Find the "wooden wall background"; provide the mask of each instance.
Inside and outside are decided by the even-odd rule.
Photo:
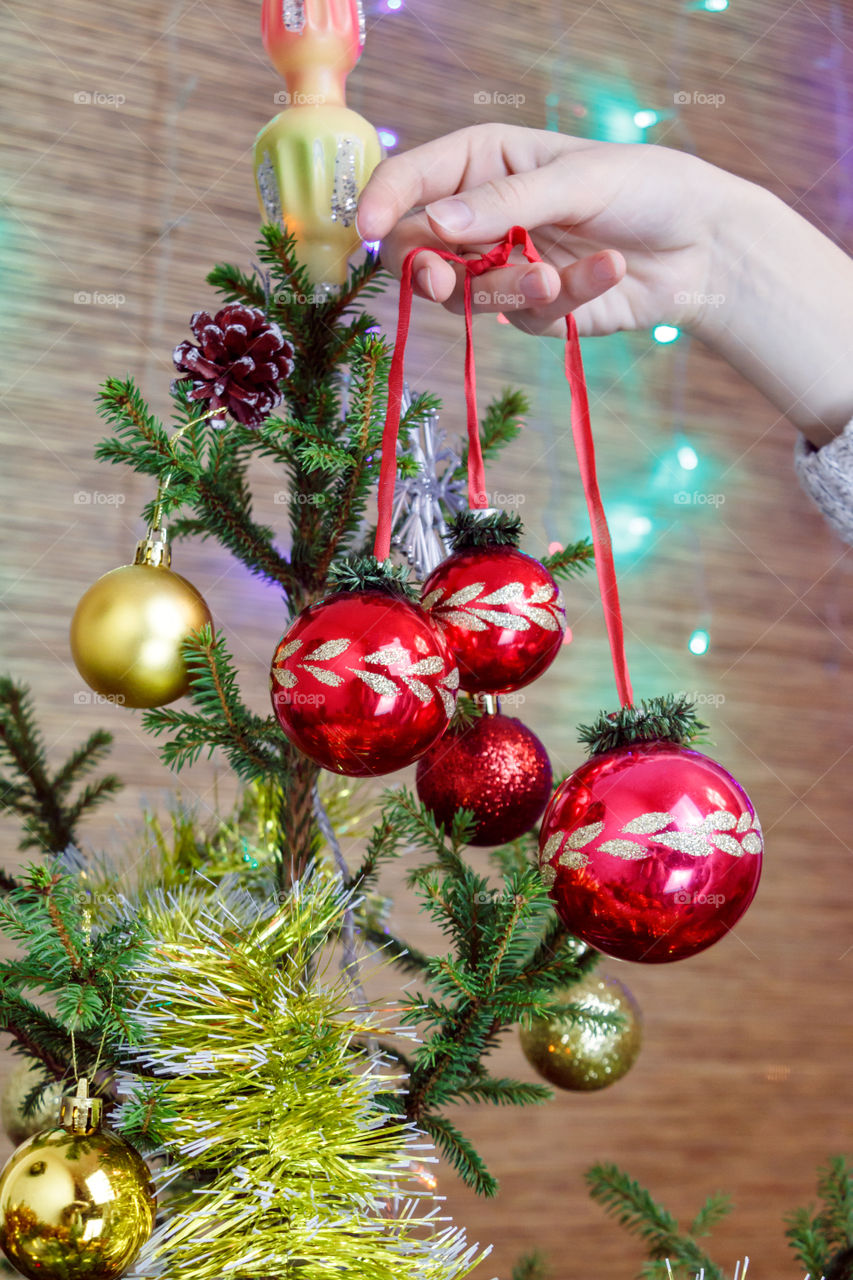
[[[626,504],[653,519],[653,533],[621,565],[635,685],[643,695],[686,688],[711,701],[716,752],[755,797],[768,837],[767,869],[757,901],[737,931],[693,962],[621,971],[645,1007],[646,1048],[628,1079],[597,1096],[565,1095],[543,1110],[469,1113],[462,1118],[503,1182],[497,1203],[478,1203],[445,1172],[440,1178],[454,1214],[497,1250],[480,1274],[505,1276],[520,1251],[537,1245],[551,1255],[557,1280],[628,1277],[641,1252],[586,1199],[581,1173],[596,1158],[617,1160],[686,1219],[711,1188],[729,1189],[738,1209],[718,1237],[717,1258],[730,1269],[749,1254],[752,1278],[802,1275],[783,1242],[782,1212],[811,1198],[816,1162],[852,1147],[853,865],[850,858],[851,558],[797,489],[791,469],[792,432],[761,397],[703,350],[656,346],[642,333],[587,344],[604,491],[612,509]],[[261,49],[258,0],[8,1],[3,5],[2,324],[3,665],[34,686],[52,751],[61,752],[99,723],[116,733],[116,766],[129,785],[116,806],[88,829],[93,844],[118,849],[131,838],[142,799],[163,806],[174,788],[132,714],[80,702],[66,635],[75,600],[100,573],[131,558],[147,488],[141,480],[93,464],[95,385],[109,372],[137,376],[157,407],[165,407],[172,345],[186,334],[189,313],[212,300],[203,277],[214,260],[250,261],[258,219],[251,179],[250,142],[271,114],[279,84]],[[692,102],[649,135],[763,182],[851,248],[853,112],[846,93],[853,57],[853,21],[845,3],[733,0],[727,12],[710,14],[675,0],[409,0],[401,14],[370,13],[368,51],[351,81],[351,104],[409,145],[494,115],[533,127],[598,128],[595,102],[671,106],[674,91],[726,95],[719,108]],[[495,486],[521,495],[531,551],[585,530],[561,382],[544,348],[485,318],[478,325],[482,393],[513,381],[529,387],[535,405],[522,440],[493,476]],[[596,592],[588,581],[569,592],[574,641],[552,673],[532,688],[520,713],[547,742],[559,771],[580,761],[573,726],[613,699]],[[180,548],[176,566],[200,587],[240,658],[253,705],[265,707],[268,658],[285,622],[280,602],[214,548]],[[411,380],[445,395],[447,427],[462,427],[459,322],[420,304],[410,365]],[[663,471],[681,431],[702,459],[684,485],[666,485]],[[213,806],[217,768],[204,766],[181,779],[182,794]],[[259,471],[259,509],[275,522],[278,477]],[[725,495],[721,506],[674,504],[672,487]],[[475,105],[476,91],[525,94],[520,108]],[[704,659],[687,653],[688,633],[707,624],[714,643]],[[508,1071],[528,1073],[517,1045],[509,1039],[501,1056]],[[405,930],[414,907],[401,896],[394,919]],[[14,862],[15,832],[5,827],[4,856]],[[115,306],[75,296],[121,295]],[[378,310],[390,322],[393,295]]]

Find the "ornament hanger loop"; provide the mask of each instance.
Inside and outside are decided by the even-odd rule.
[[[506,267],[513,249],[519,247],[530,263],[543,261],[525,228],[514,225],[499,244],[480,258],[466,259],[454,253],[429,246],[416,247],[406,255],[402,273],[396,338],[389,379],[388,404],[383,437],[378,499],[378,515],[374,554],[382,562],[390,556],[393,515],[393,500],[397,466],[397,444],[402,408],[405,348],[410,325],[413,290],[413,263],[418,254],[429,251],[464,268],[464,308],[466,332],[465,380],[468,441],[468,485],[470,508],[484,512],[488,506],[476,403],[476,383],[473,342],[472,279],[490,270]],[[631,706],[633,697],[624,644],[624,633],[611,540],[598,484],[587,392],[576,323],[572,313],[566,315],[565,373],[571,390],[571,425],[591,526],[596,566],[618,695],[622,706]]]

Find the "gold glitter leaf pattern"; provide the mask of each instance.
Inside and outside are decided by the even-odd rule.
[[[542,851],[540,857],[540,861],[548,861],[557,853],[562,844],[566,834],[565,832],[560,831],[549,837]]]
[[[695,858],[708,857],[713,850],[707,836],[700,830],[688,831],[664,832],[655,836],[655,842]]]
[[[303,663],[303,669],[313,676],[322,683],[331,687],[339,687],[343,682],[343,678],[337,674],[326,669]]]
[[[580,827],[568,835],[567,844],[569,848],[576,849],[582,848],[598,837],[604,829],[604,822],[598,822]]]
[[[454,667],[448,674],[442,682],[448,689],[453,690],[458,689],[460,681],[460,675],[458,667]]]
[[[630,834],[654,834],[670,825],[674,820],[671,814],[667,812],[650,812],[641,815],[627,823],[622,829],[623,833]]]
[[[712,841],[719,849],[736,857],[742,857],[746,852],[738,840],[731,836],[721,833],[713,834]]]
[[[614,839],[603,843],[597,848],[601,851],[625,860],[639,860],[649,855],[649,850],[644,846],[629,840]]]
[[[282,688],[287,689],[294,687],[297,682],[297,677],[292,671],[273,668],[272,675],[274,681]]]
[[[432,699],[433,693],[430,687],[421,681],[405,675],[401,677],[402,681],[420,701],[425,704],[429,703]]]
[[[439,674],[443,669],[443,659],[437,655],[429,657],[420,660],[409,669],[408,675],[416,675]]]
[[[462,630],[479,631],[483,631],[487,629],[487,624],[479,618],[470,613],[466,613],[450,610],[438,619],[442,623],[455,626]]]
[[[349,669],[374,692],[382,696],[396,696],[400,691],[398,686],[394,681],[379,673],[351,668]]]
[[[472,606],[471,612],[484,621],[504,630],[515,631],[526,631],[530,629],[530,623],[526,617],[519,615],[499,612]]]
[[[704,831],[714,832],[719,831],[730,831],[736,827],[736,821],[735,816],[728,812],[723,810],[717,810],[706,816],[700,825],[700,829]]]
[[[279,661],[285,661],[291,657],[302,647],[303,642],[301,639],[297,639],[292,641],[284,648],[279,656]]]
[[[317,662],[328,661],[341,655],[351,645],[351,640],[344,638],[325,642],[309,654],[305,655],[304,662]]]
[[[443,600],[443,589],[438,589],[429,593],[422,602],[424,609],[434,609],[439,622],[457,627],[461,630],[482,631],[488,624],[509,631],[529,631],[532,624],[546,631],[562,631],[565,627],[564,608],[561,594],[554,584],[541,584],[532,591],[529,599],[525,600],[523,583],[517,581],[508,583],[484,596],[479,596],[486,584],[473,583],[461,588]],[[511,605],[512,609],[501,610],[500,607]]]
[[[589,856],[581,850],[577,850],[567,847],[558,859],[558,864],[572,870],[580,870],[588,864],[589,860]]]
[[[454,593],[448,598],[443,607],[447,608],[454,607],[459,607],[468,603],[477,597],[484,588],[485,584],[481,582],[470,584]]]
[[[408,651],[399,646],[389,646],[365,656],[364,661],[388,667],[408,662],[409,658]]]
[[[747,813],[738,819],[726,810],[716,810],[695,827],[685,831],[668,831],[663,829],[677,821],[672,814],[660,810],[638,815],[622,828],[623,834],[653,836],[655,843],[695,858],[708,857],[718,849],[735,857],[763,853],[763,842],[759,822]],[[542,850],[541,858],[543,862],[553,857],[565,843],[565,852],[559,857],[559,864],[576,870],[587,864],[589,855],[577,852],[599,837],[604,828],[604,822],[582,826],[571,834],[561,831],[551,836]],[[649,856],[650,850],[646,845],[634,840],[616,838],[604,842],[597,846],[599,851],[627,860],[637,860]],[[741,840],[727,833],[736,828]]]
[[[483,598],[482,604],[487,605],[497,605],[524,600],[524,588],[522,583],[518,582],[512,582]]]
[[[557,876],[556,869],[547,863],[540,867],[541,878],[545,886],[549,888],[555,883]]]

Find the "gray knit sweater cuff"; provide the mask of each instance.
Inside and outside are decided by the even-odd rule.
[[[849,423],[842,434],[818,450],[801,435],[798,439],[795,450],[795,466],[801,485],[820,509],[827,520],[845,541],[853,544],[853,423]]]

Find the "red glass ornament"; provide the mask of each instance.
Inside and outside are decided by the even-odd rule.
[[[419,757],[445,732],[455,706],[459,675],[450,651],[435,625],[418,605],[377,589],[338,593],[304,610],[285,634],[276,651],[271,669],[271,692],[274,711],[286,735],[305,755],[330,771],[350,776],[380,775],[405,767]]]
[[[716,942],[741,918],[755,895],[761,869],[764,838],[751,801],[737,781],[719,764],[696,751],[664,740],[619,747],[590,759],[559,787],[543,819],[540,838],[540,867],[561,918],[573,934],[609,956],[645,963],[664,963],[694,955]]]
[[[524,687],[547,669],[560,649],[565,628],[565,607],[559,587],[543,564],[512,546],[473,547],[453,553],[435,569],[423,586],[422,603],[442,629],[460,667],[460,687],[468,692],[505,693]]]
[[[518,719],[498,713],[481,715],[461,730],[449,730],[417,763],[416,784],[419,797],[439,822],[449,827],[457,808],[472,809],[478,818],[471,845],[492,846],[513,840],[531,828],[539,819],[551,794],[552,772],[549,759],[541,740]]]

